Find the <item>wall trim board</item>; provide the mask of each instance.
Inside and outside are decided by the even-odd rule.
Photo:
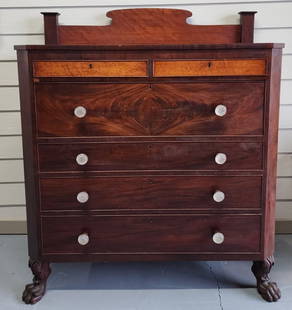
[[[284,220],[278,220],[280,221],[276,221],[276,234],[291,234],[292,232],[292,221],[286,220],[288,221]]]
[[[27,226],[26,221],[0,221],[0,234],[26,234],[27,232]]]
[[[26,234],[27,232],[27,226],[26,221],[0,221],[0,234]],[[292,234],[292,221],[291,221],[279,220],[281,221],[276,221],[276,234]]]

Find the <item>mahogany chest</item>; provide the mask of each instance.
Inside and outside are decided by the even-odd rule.
[[[112,11],[106,15],[113,19],[110,26],[62,26],[58,24],[57,13],[44,13],[46,45],[17,46],[22,119],[30,266],[34,275],[33,283],[26,286],[22,299],[27,303],[36,303],[44,295],[51,262],[86,261],[226,260],[252,260],[259,293],[268,301],[275,301],[281,296],[277,285],[269,280],[268,274],[273,264],[274,238],[274,218],[279,92],[282,44],[253,44],[253,30],[254,12],[242,12],[240,25],[201,26],[189,25],[185,19],[191,15],[189,11],[164,9],[133,9]]]

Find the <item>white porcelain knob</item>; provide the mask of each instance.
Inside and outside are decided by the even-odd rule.
[[[224,237],[223,233],[219,232],[217,232],[213,235],[212,239],[215,244],[222,244],[224,241]]]
[[[88,161],[88,156],[86,154],[80,153],[82,154],[78,154],[76,157],[76,161],[78,165],[85,165]]]
[[[80,234],[78,237],[78,242],[80,245],[84,245],[83,246],[88,244],[89,242],[89,237],[87,233],[82,233],[84,234]]]
[[[221,202],[225,199],[225,195],[224,192],[217,190],[213,195],[213,200],[216,202]]]
[[[79,118],[81,118],[85,117],[87,112],[86,108],[83,107],[83,106],[79,106],[75,108],[74,111],[74,115]]]
[[[81,193],[80,191],[77,195],[77,201],[81,203],[83,203],[87,202],[89,198],[89,194],[87,192],[83,191]]]
[[[227,111],[227,107],[224,105],[217,105],[215,109],[215,113],[217,116],[224,117],[222,116],[226,115]]]
[[[217,153],[215,157],[215,162],[220,165],[224,164],[227,160],[227,158],[226,154],[222,153]]]

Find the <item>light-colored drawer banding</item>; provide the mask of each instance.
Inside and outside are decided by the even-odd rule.
[[[153,76],[158,77],[188,76],[232,76],[241,75],[245,76],[254,75],[266,75],[265,59],[237,59],[235,60],[178,60],[154,61],[153,66]]]
[[[33,63],[33,73],[35,77],[147,77],[147,60],[143,61],[38,61]]]

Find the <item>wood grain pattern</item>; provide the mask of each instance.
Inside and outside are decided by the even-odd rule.
[[[172,9],[146,8],[141,9],[130,9],[116,10],[107,12],[106,16],[112,18],[111,24],[107,26],[72,26],[60,25],[58,28],[59,40],[59,44],[65,45],[84,44],[94,44],[111,45],[113,41],[118,45],[128,45],[141,43],[150,45],[155,44],[179,44],[198,43],[203,44],[212,42],[214,44],[240,42],[241,29],[241,25],[192,25],[187,23],[186,19],[192,15],[191,11]]]
[[[269,104],[266,113],[266,119],[267,133],[265,137],[266,169],[267,179],[266,186],[264,190],[265,200],[264,229],[264,238],[263,246],[265,250],[265,257],[272,256],[274,252],[275,234],[275,214],[276,192],[277,159],[279,112],[280,82],[282,58],[282,50],[273,50],[271,54],[271,79],[267,85],[266,91]]]
[[[265,59],[245,59],[235,60],[227,59],[225,60],[211,59],[209,60],[157,60],[153,62],[153,76],[158,77],[188,76],[238,76],[245,75],[249,76],[258,75],[266,75]]]
[[[147,76],[147,61],[38,61],[33,63],[33,73],[35,77],[143,77]]]
[[[58,30],[59,30],[58,23],[58,15],[60,15],[59,13],[53,12],[44,12],[40,13],[44,16],[44,24],[45,40],[45,44],[58,44],[59,39]]]
[[[253,33],[253,12],[242,13],[241,25],[219,26],[192,26],[187,24],[188,11],[157,9],[134,9],[107,13],[113,19],[110,26],[59,26],[55,14],[46,18],[46,41],[65,45],[17,46],[19,62],[24,150],[28,204],[29,250],[33,261],[78,261],[196,259],[251,259],[264,262],[273,253],[274,233],[274,212],[278,101],[282,44],[268,44],[236,43],[242,41],[251,42]],[[210,200],[217,185],[226,192],[224,208],[218,210]],[[77,191],[89,191],[89,200],[82,209],[75,202]],[[227,105],[227,114],[218,120],[213,109],[219,104]],[[86,116],[80,119],[74,118],[74,108],[81,105],[86,107]],[[217,246],[212,240],[212,235],[219,231],[225,235],[225,242]],[[227,162],[222,165],[215,164],[215,156],[218,152],[227,154]],[[81,247],[76,240],[81,233],[88,233],[89,244]],[[81,166],[76,163],[76,156],[81,153],[88,154],[88,162]],[[38,62],[43,66],[34,70],[47,74],[33,79],[32,65]],[[102,72],[97,70],[95,64],[103,64]]]
[[[254,38],[254,20],[255,14],[258,12],[254,11],[243,11],[239,12],[240,17],[241,31],[241,42],[246,43],[252,43]]]
[[[39,145],[39,163],[40,171],[44,172],[57,171],[92,171],[97,170],[101,171],[118,170],[247,170],[262,169],[262,143],[223,143],[218,142],[210,143],[173,143],[169,142],[147,143],[129,143],[98,143],[42,144]],[[214,159],[217,153],[225,153],[228,159],[226,163],[222,165],[216,164]],[[82,166],[76,164],[76,156],[81,153],[88,155],[88,163]]]
[[[41,241],[39,211],[39,194],[37,170],[36,168],[37,162],[37,158],[35,138],[36,128],[33,97],[34,97],[33,88],[31,77],[32,76],[29,55],[27,51],[17,52],[18,62],[18,67],[21,108],[22,139],[24,163],[25,189],[25,196],[27,211],[28,252],[31,260],[37,261],[40,256],[40,243]],[[22,190],[22,184],[18,184],[18,189],[16,197],[21,193],[21,203],[23,203]],[[17,138],[18,145],[22,145]]]
[[[117,136],[198,135],[206,134],[211,135],[263,135],[263,106],[264,83],[260,82],[225,83],[218,82],[216,83],[182,83],[138,84],[50,83],[40,83],[36,85],[36,103],[38,127],[38,135],[42,137],[51,136],[59,137],[86,136]],[[74,116],[74,109],[78,106],[83,106],[87,112],[85,118],[78,118]],[[223,117],[216,116],[215,107],[220,104],[227,106],[227,114]]]
[[[76,253],[142,253],[146,255],[148,253],[195,253],[214,252],[218,253],[223,252],[255,252],[259,251],[260,229],[260,216],[256,215],[240,215],[236,216],[228,215],[216,216],[204,215],[187,215],[171,216],[166,215],[162,216],[100,216],[42,217],[43,237],[43,254],[56,253],[61,253],[65,254]],[[219,245],[212,242],[212,235],[217,231],[223,232],[225,239],[224,243]],[[79,245],[77,241],[78,235],[82,233],[88,233],[90,242],[85,246]]]
[[[40,180],[41,202],[41,210],[108,210],[114,209],[119,210],[127,209],[132,210],[145,209],[149,210],[172,209],[212,210],[216,211],[223,210],[246,209],[259,210],[261,206],[261,188],[262,184],[261,177],[249,177],[193,176],[125,176],[84,178],[48,178]],[[225,195],[225,200],[219,203],[213,200],[213,193],[218,190],[223,191]],[[89,200],[85,203],[81,203],[77,201],[77,194],[85,190],[89,195]]]
[[[44,258],[51,262],[61,263],[78,262],[115,262],[119,263],[124,262],[150,262],[175,261],[216,261],[220,260],[233,261],[239,260],[240,261],[250,261],[254,260],[263,259],[261,252],[222,252],[218,253],[214,252],[209,252],[183,253],[185,254],[179,253],[149,253],[145,254],[141,253],[105,253],[101,254],[87,253],[83,252],[81,253],[72,253],[68,254],[58,253],[49,253],[43,254]]]
[[[115,45],[114,43],[111,45],[45,45],[34,45],[30,44],[24,45],[14,45],[14,50],[23,50],[39,52],[52,52],[48,58],[43,54],[43,56],[49,60],[55,60],[57,59],[68,60],[72,59],[77,60],[95,59],[100,60],[99,55],[91,52],[97,52],[106,51],[110,52],[117,51],[129,51],[133,52],[138,51],[155,51],[156,60],[160,55],[163,50],[163,53],[173,51],[177,52],[182,50],[190,52],[190,51],[195,50],[202,53],[201,57],[195,59],[205,59],[204,55],[206,50],[212,51],[225,50],[227,56],[223,57],[217,54],[217,57],[213,54],[214,59],[224,59],[230,57],[237,58],[241,55],[245,58],[250,56],[254,59],[260,58],[269,54],[270,49],[283,49],[286,45],[283,43],[230,43],[214,44],[210,43],[204,44],[200,44],[192,43],[183,45],[177,44],[158,44],[152,45],[140,43],[141,44],[121,45]],[[70,55],[74,54],[76,58],[66,55],[65,59],[61,54],[56,53],[52,53],[54,51],[66,51]],[[129,54],[116,54],[116,59],[130,59]],[[90,54],[90,58],[82,57],[73,52],[75,51],[81,51],[85,52],[83,56]],[[185,53],[181,53],[171,59],[182,59],[187,58]],[[44,60],[44,58],[38,57],[41,54],[32,54],[32,60]],[[234,53],[235,50],[241,54]],[[257,53],[258,50],[262,50],[258,53]],[[131,58],[132,59],[138,59],[136,58]]]

